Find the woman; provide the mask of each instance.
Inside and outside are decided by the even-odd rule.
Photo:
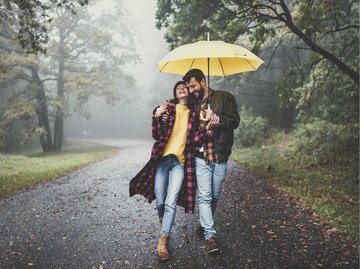
[[[184,81],[178,81],[174,87],[174,99],[165,105],[162,105],[155,109],[152,121],[152,135],[155,140],[151,154],[151,158],[145,166],[130,182],[130,196],[137,194],[143,195],[150,204],[156,198],[156,205],[161,227],[160,238],[158,242],[157,249],[159,259],[164,261],[170,259],[167,244],[176,213],[176,204],[185,208],[185,213],[191,214],[194,212],[196,188],[195,168],[194,155],[195,145],[202,142],[213,134],[211,130],[213,124],[211,120],[204,129],[198,130],[198,127],[194,109],[188,107],[188,100],[189,92]],[[168,121],[164,123],[161,118],[163,113],[168,113]]]

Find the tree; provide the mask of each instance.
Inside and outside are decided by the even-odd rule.
[[[210,1],[202,0],[188,1],[157,0],[158,9],[156,15],[158,28],[167,27],[166,39],[173,47],[196,40],[207,32],[211,32],[215,37],[230,42],[235,42],[240,35],[247,34],[253,43],[255,52],[270,38],[274,36],[277,31],[290,32],[295,35],[307,45],[307,49],[311,50],[332,63],[355,82],[359,84],[358,64],[354,66],[348,63],[346,57],[333,51],[332,47],[322,41],[335,33],[351,33],[352,38],[346,41],[342,49],[349,48],[355,49],[358,42],[358,33],[359,25],[358,6],[355,0],[336,1],[326,0],[296,0],[292,1],[278,0],[246,0],[242,1],[232,0]]]
[[[46,52],[43,46],[48,42],[48,35],[46,22],[51,22],[53,18],[49,14],[49,12],[54,5],[61,8],[65,8],[75,14],[77,5],[83,6],[87,4],[89,0],[78,0],[74,1],[70,0],[50,0],[46,2],[38,0],[27,1],[19,0],[0,0],[0,24],[10,24],[16,31],[16,38],[23,49],[30,53],[42,52]]]
[[[12,102],[0,102],[0,108],[3,112],[0,116],[0,128],[2,136],[8,136],[10,128],[21,121],[26,124],[31,124],[31,128],[23,129],[26,138],[38,133],[44,152],[62,149],[64,118],[74,111],[87,117],[91,116],[82,107],[92,95],[100,96],[105,99],[107,103],[114,104],[119,101],[129,101],[133,93],[127,89],[134,86],[134,78],[123,70],[123,64],[137,61],[137,56],[133,48],[135,35],[129,27],[126,12],[121,3],[116,2],[111,11],[97,15],[92,6],[78,10],[76,16],[69,10],[55,7],[51,27],[48,27],[50,40],[46,46],[47,54],[38,56],[27,54],[19,48],[18,60],[15,64],[10,61],[11,48],[8,55],[10,60],[0,60],[0,64],[3,68],[0,83],[7,84],[5,92],[7,96],[5,100],[12,100]],[[17,69],[22,75],[12,75]],[[19,90],[18,84],[22,84],[22,91]],[[50,127],[52,122],[54,127]]]
[[[15,145],[33,133],[39,132],[40,140],[45,135],[38,126],[34,120],[36,115],[39,115],[39,112],[36,100],[40,96],[41,86],[36,79],[35,74],[30,71],[38,65],[38,61],[35,55],[26,53],[16,41],[16,32],[13,26],[7,23],[0,24],[0,115],[0,143],[3,147],[11,149]]]
[[[56,108],[54,124],[54,133],[53,150],[61,150],[63,138],[63,124],[64,118],[70,109],[71,103],[73,103],[73,109],[85,116],[89,117],[88,113],[82,109],[82,105],[93,95],[104,97],[108,103],[114,104],[120,98],[119,94],[121,89],[121,98],[123,102],[129,97],[126,89],[134,85],[134,79],[122,70],[124,63],[136,61],[137,57],[133,52],[134,42],[133,38],[134,34],[131,30],[125,26],[126,15],[120,5],[116,4],[111,11],[107,11],[98,18],[90,12],[80,11],[75,17],[67,11],[58,12],[52,31],[54,35],[54,39],[49,45],[50,62],[53,63],[49,72],[55,76],[57,82],[56,91],[56,98],[53,100]],[[112,31],[118,25],[124,25],[116,32]]]
[[[157,26],[166,28],[165,38],[172,48],[187,43],[193,42],[205,37],[205,32],[210,32],[211,39],[219,39],[249,47],[266,62],[258,71],[233,76],[218,80],[218,86],[232,90],[240,106],[252,107],[254,114],[269,118],[271,125],[279,123],[281,127],[291,128],[296,119],[306,120],[312,117],[316,117],[333,122],[338,122],[342,121],[353,122],[357,120],[358,102],[358,85],[354,76],[345,75],[335,62],[325,57],[310,46],[304,46],[304,40],[291,30],[287,25],[289,18],[285,17],[283,7],[285,3],[289,10],[293,24],[314,43],[329,52],[357,73],[359,64],[358,6],[355,1],[276,1],[174,1],[158,0]]]

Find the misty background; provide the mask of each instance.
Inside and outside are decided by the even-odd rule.
[[[88,138],[120,138],[151,139],[151,120],[153,108],[172,96],[172,87],[182,76],[160,73],[156,64],[163,56],[169,52],[169,46],[164,39],[164,30],[158,30],[155,26],[156,1],[139,0],[137,1],[127,1],[123,3],[124,7],[129,10],[129,25],[135,28],[136,47],[134,49],[139,56],[140,62],[133,64],[127,64],[124,68],[136,79],[136,85],[132,88],[127,88],[123,90],[133,93],[131,100],[125,103],[121,100],[113,106],[107,105],[103,99],[96,97],[92,97],[85,106],[86,110],[91,114],[89,120],[77,114],[73,114],[65,120],[65,137],[84,137],[84,131]],[[101,1],[97,4],[100,5],[105,9],[113,7],[111,1]]]

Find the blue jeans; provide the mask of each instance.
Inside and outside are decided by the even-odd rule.
[[[199,204],[200,222],[201,225],[204,229],[204,235],[206,240],[213,236],[215,236],[216,232],[214,228],[214,222],[213,218],[215,211],[220,195],[222,188],[222,184],[226,174],[227,170],[227,161],[219,163],[211,164],[206,164],[204,159],[196,157],[195,160],[196,167],[197,185],[198,200]]]
[[[184,168],[179,162],[176,156],[170,155],[161,158],[158,160],[155,177],[155,185],[156,205],[159,218],[162,222],[161,234],[169,235],[176,215],[176,207],[177,201],[184,177]]]

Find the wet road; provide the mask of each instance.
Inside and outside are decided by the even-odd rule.
[[[157,261],[156,246],[159,230],[154,203],[149,205],[142,196],[128,197],[128,182],[146,162],[150,155],[151,141],[116,141],[104,140],[100,143],[119,147],[118,152],[115,156],[77,171],[66,176],[38,186],[30,190],[0,201],[0,268],[167,268],[358,268],[357,246],[348,241],[312,216],[310,212],[298,208],[295,201],[285,194],[280,192],[269,183],[256,177],[234,162],[230,162],[229,170],[215,220],[221,250],[218,255],[210,256],[204,253],[205,241],[196,236],[194,230],[198,223],[198,215],[185,215],[182,208],[178,208],[178,212],[170,243],[171,261],[164,263]]]

